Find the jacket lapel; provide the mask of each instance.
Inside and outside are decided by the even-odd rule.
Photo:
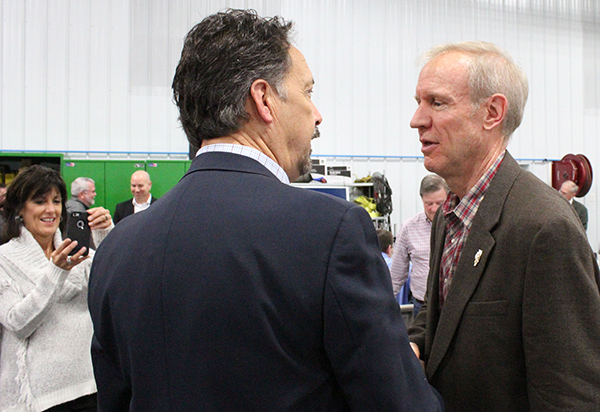
[[[435,331],[431,352],[427,365],[427,375],[431,377],[435,373],[443,359],[453,339],[465,309],[483,276],[488,260],[492,253],[495,245],[495,240],[491,232],[498,223],[508,193],[521,169],[517,163],[507,151],[505,156],[478,210],[466,242],[463,248],[453,280],[436,328],[431,329]],[[436,297],[433,310],[438,312],[439,278],[439,268],[445,237],[445,230],[435,230],[436,237],[437,251],[435,264],[437,281],[431,284],[438,285],[438,289],[433,290],[432,297]],[[443,217],[438,220],[439,225],[445,226],[445,221]]]
[[[464,310],[481,278],[489,256],[495,244],[495,240],[490,233],[483,230],[477,230],[473,227],[465,245],[462,250],[461,257],[442,311],[441,311],[429,361],[427,365],[428,375],[432,376],[437,369],[447,351],[459,324]]]

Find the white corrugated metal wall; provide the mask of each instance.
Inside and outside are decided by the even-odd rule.
[[[321,139],[314,142],[313,153],[338,157],[331,161],[351,165],[359,177],[374,171],[385,171],[394,191],[394,223],[398,224],[419,210],[417,183],[425,173],[420,156],[417,134],[407,126],[416,106],[413,97],[418,72],[417,57],[431,46],[442,42],[477,39],[491,41],[508,50],[530,78],[530,96],[522,126],[517,130],[508,149],[520,159],[559,159],[567,153],[584,153],[597,167],[600,153],[596,137],[600,124],[600,81],[596,74],[600,68],[600,5],[594,0],[234,0],[0,0],[1,39],[0,150],[87,152],[96,157],[120,152],[187,153],[187,143],[177,121],[177,111],[171,101],[170,85],[185,33],[206,15],[228,7],[256,9],[262,15],[281,15],[296,22],[298,47],[303,51],[316,79],[315,101],[324,117]],[[593,247],[598,249],[598,221],[596,183],[584,201],[590,211],[589,237]],[[547,181],[548,162],[526,161],[533,171]]]

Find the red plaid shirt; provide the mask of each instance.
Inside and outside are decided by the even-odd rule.
[[[461,201],[455,193],[450,192],[442,207],[442,212],[446,220],[446,234],[444,248],[442,255],[440,271],[440,289],[439,294],[440,308],[442,307],[447,296],[460,257],[461,251],[466,241],[472,225],[473,220],[489,186],[499,167],[504,157],[504,151],[469,192]]]

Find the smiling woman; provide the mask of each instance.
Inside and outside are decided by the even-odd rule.
[[[22,210],[21,215],[24,225],[27,229],[45,250],[51,251],[52,240],[61,220],[62,208],[62,197],[58,190],[53,187],[50,192],[42,196],[27,200]]]
[[[89,348],[92,334],[92,326],[87,307],[87,286],[91,260],[83,256],[85,248],[69,257],[76,244],[69,239],[62,240],[60,231],[66,216],[65,206],[66,190],[65,183],[57,171],[37,165],[23,171],[16,177],[7,190],[4,213],[7,221],[1,238],[4,243],[0,247],[0,368],[0,410],[20,410],[53,411],[58,404],[61,411],[96,411],[95,388]],[[97,245],[109,229],[94,230]]]

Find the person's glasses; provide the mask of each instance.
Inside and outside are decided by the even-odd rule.
[[[96,193],[95,189],[94,191],[92,191],[88,190],[84,190],[81,192]]]

